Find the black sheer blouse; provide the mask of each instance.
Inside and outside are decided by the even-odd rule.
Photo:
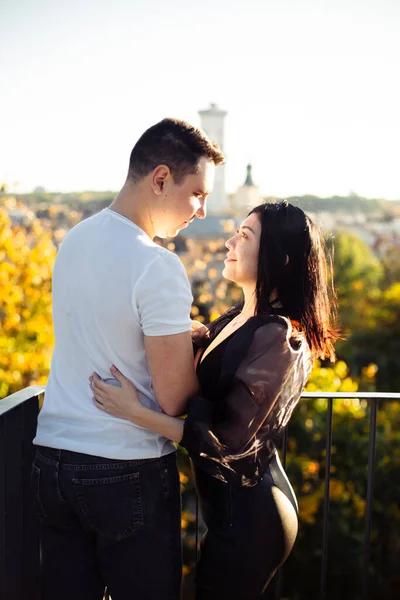
[[[275,444],[279,439],[303,390],[312,367],[311,353],[304,336],[294,333],[290,322],[283,317],[271,315],[253,317],[235,332],[210,352],[198,366],[198,372],[202,395],[191,397],[181,445],[186,448],[195,466],[220,480],[244,486],[253,486],[261,479],[275,450]]]

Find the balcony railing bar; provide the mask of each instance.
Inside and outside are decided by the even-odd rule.
[[[6,508],[7,494],[6,486],[3,484],[6,480],[6,463],[4,460],[0,460],[0,540],[6,540],[6,534],[7,512]],[[0,598],[6,598],[7,589],[6,588],[6,577],[1,575],[1,573],[5,573],[7,559],[6,544],[0,543]],[[0,418],[0,458],[5,452],[6,426],[5,419]]]
[[[45,386],[30,386],[19,391],[5,398],[0,401],[0,419],[4,415],[20,405],[24,402],[40,395],[45,392]]]
[[[196,563],[197,564],[199,557],[199,502],[198,497],[196,492],[195,514],[196,523],[195,532],[195,545],[196,551],[195,555]]]
[[[327,420],[326,449],[325,466],[324,498],[323,513],[322,555],[321,564],[321,600],[325,600],[326,596],[327,570],[328,558],[329,523],[329,494],[330,490],[331,468],[332,429],[333,409],[333,399],[328,397]]]
[[[330,399],[328,398],[337,399],[365,399],[369,400],[376,399],[391,399],[400,400],[400,392],[324,392],[316,392],[303,392],[300,398],[315,398]]]
[[[375,469],[376,445],[376,436],[377,414],[378,401],[372,398],[370,408],[369,437],[368,470],[367,483],[367,494],[366,517],[364,540],[363,582],[363,599],[368,600],[369,596],[369,581],[370,559],[370,542],[372,518],[373,493]]]
[[[286,426],[284,430],[282,441],[282,448],[281,452],[282,458],[282,465],[285,471],[286,469],[287,457],[288,435],[289,426]],[[283,588],[283,567],[279,568],[276,574],[276,596],[277,600],[281,599]]]

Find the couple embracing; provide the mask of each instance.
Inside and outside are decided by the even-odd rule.
[[[205,328],[189,320],[193,296],[180,258],[154,243],[152,238],[174,236],[195,218],[205,218],[207,197],[212,190],[215,169],[225,161],[221,149],[200,130],[181,120],[165,119],[143,133],[131,152],[127,181],[110,206],[71,229],[58,251],[53,274],[53,313],[55,345],[45,399],[34,443],[37,448],[32,474],[36,510],[41,526],[43,600],[101,600],[106,586],[113,600],[179,600],[181,584],[181,505],[174,441],[187,449],[193,464],[197,491],[207,530],[202,540],[196,579],[196,600],[254,600],[271,596],[270,580],[291,551],[297,534],[297,501],[276,453],[276,445],[308,378],[314,357],[334,358],[335,333],[327,290],[325,252],[318,230],[304,212],[286,202],[256,206],[244,220],[236,234],[226,242],[227,254],[222,275],[242,287],[244,300]]]

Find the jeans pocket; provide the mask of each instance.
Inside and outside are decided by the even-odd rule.
[[[82,515],[90,529],[100,535],[110,540],[119,541],[128,537],[144,526],[144,522],[139,472],[119,476],[93,479],[73,478],[72,482]]]
[[[42,522],[46,519],[46,515],[40,495],[40,485],[41,473],[40,469],[37,465],[33,464],[31,472],[31,482],[33,491],[35,512],[40,522]]]

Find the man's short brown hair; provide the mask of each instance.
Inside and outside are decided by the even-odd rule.
[[[197,128],[182,120],[170,118],[166,118],[146,130],[135,145],[130,156],[128,179],[135,182],[140,180],[161,164],[167,165],[170,169],[175,183],[180,184],[187,175],[196,173],[200,158],[206,157],[216,165],[224,164],[225,160],[222,150],[216,142],[210,141],[206,134],[201,129]]]

